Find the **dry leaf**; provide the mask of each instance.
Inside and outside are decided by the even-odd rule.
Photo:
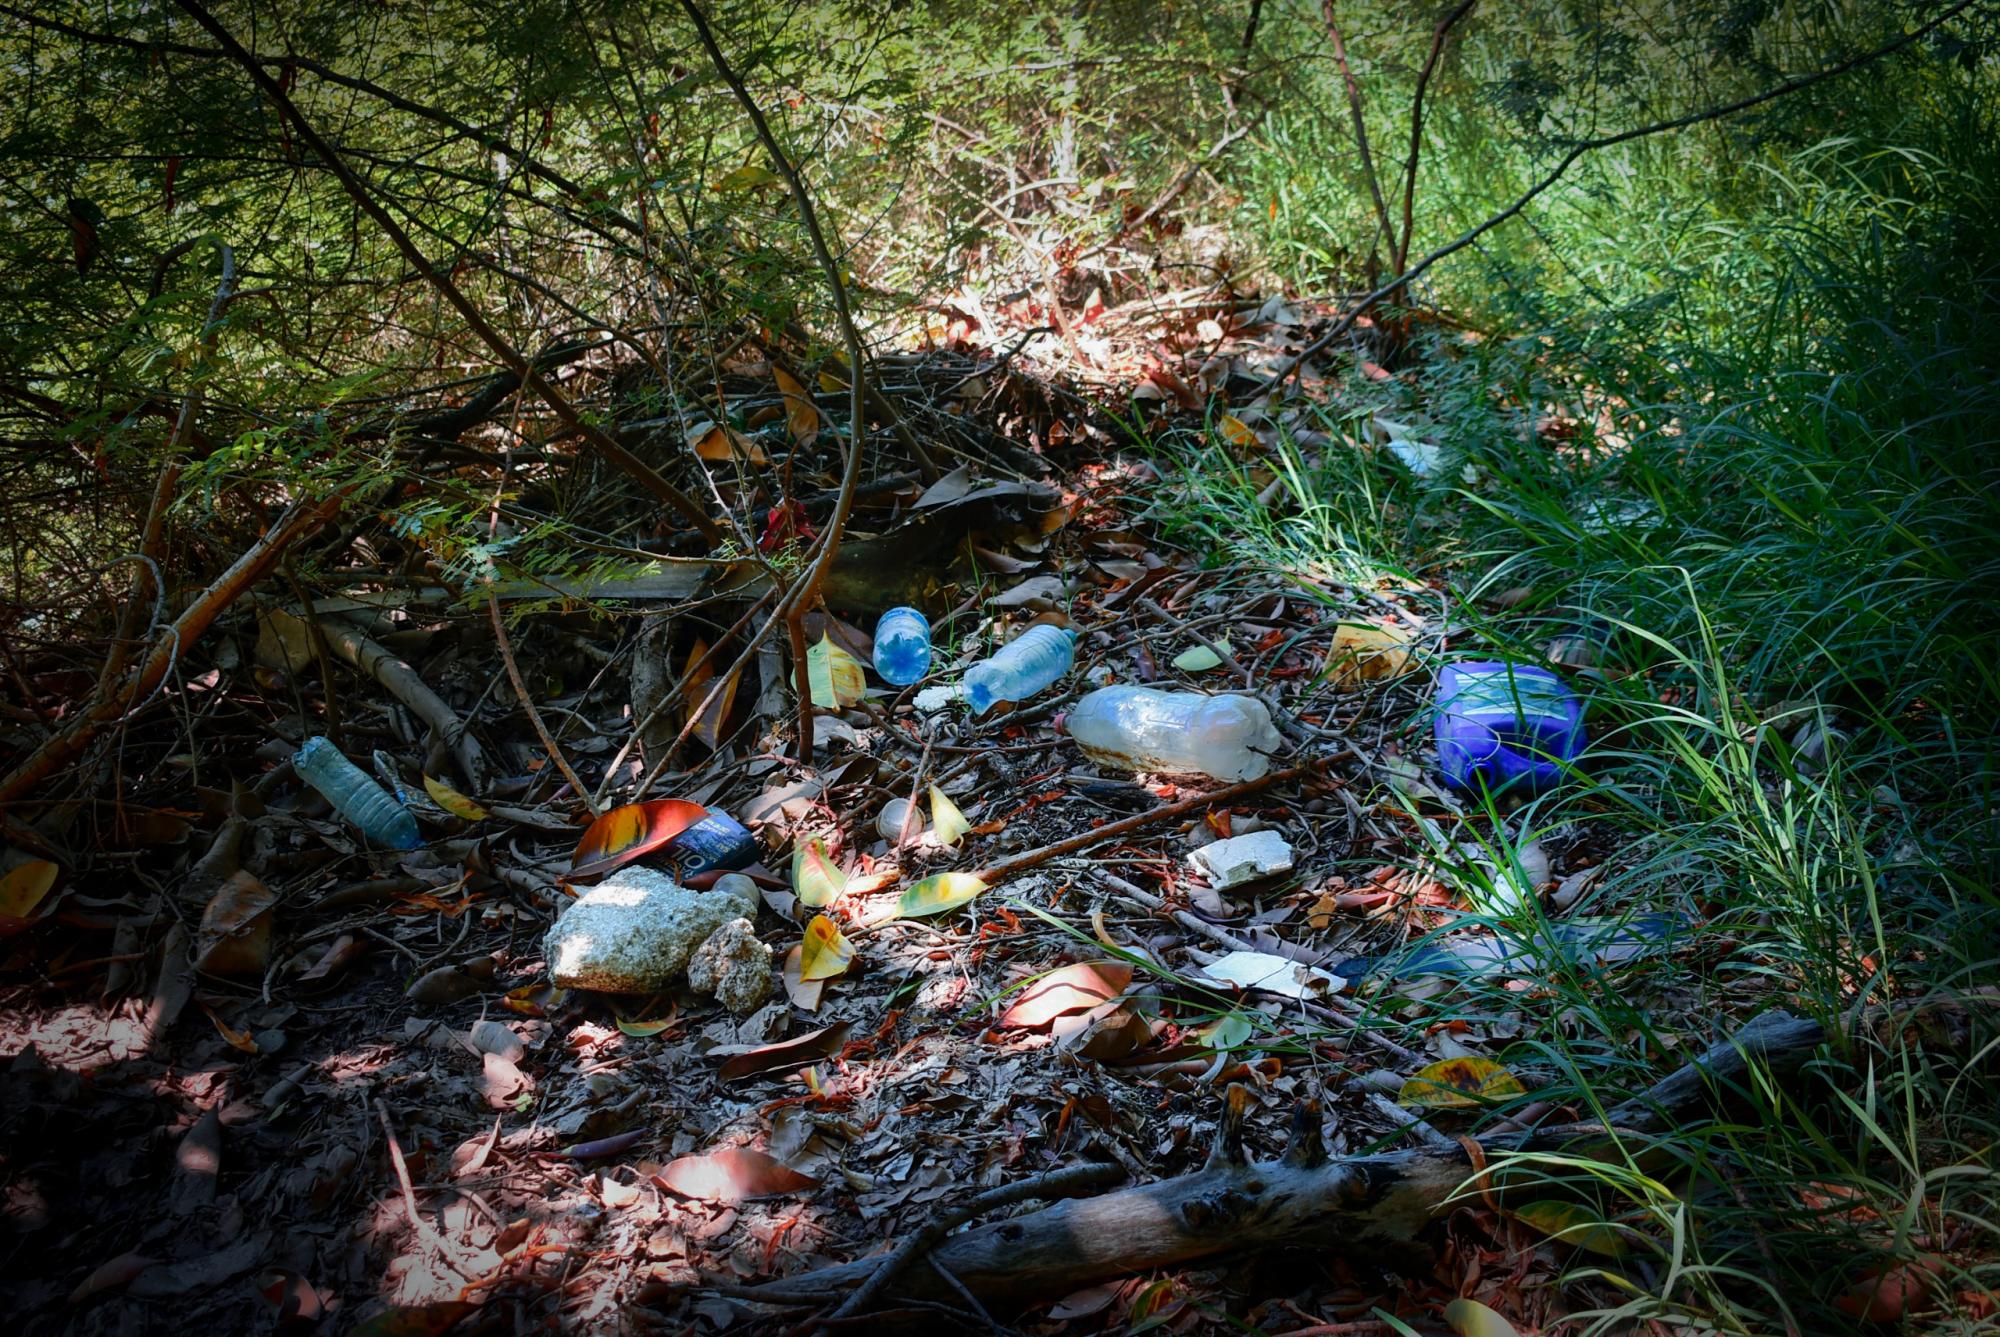
[[[801,975],[803,959],[802,945],[794,945],[787,954],[783,964],[782,975],[787,993],[795,1006],[808,1013],[816,1012],[821,1001],[825,986],[824,981],[804,981]]]
[[[252,874],[238,870],[219,888],[205,908],[197,941],[196,969],[213,975],[261,974],[269,964],[272,934],[272,911],[278,899]]]
[[[741,663],[735,665],[720,690],[691,730],[691,735],[712,751],[719,748],[723,725],[731,710],[740,681]],[[687,723],[708,699],[716,673],[714,656],[703,662],[709,648],[704,639],[697,638],[689,654],[690,669],[683,692],[685,712],[683,722]]]
[[[1398,1096],[1398,1102],[1404,1105],[1438,1109],[1471,1108],[1496,1103],[1525,1094],[1525,1089],[1517,1078],[1500,1063],[1480,1057],[1460,1057],[1427,1065],[1405,1082]]]
[[[1184,651],[1172,661],[1174,667],[1190,672],[1201,672],[1213,669],[1223,664],[1223,654],[1234,654],[1228,640],[1216,643],[1204,643]]]
[[[1362,682],[1396,677],[1409,667],[1410,634],[1400,628],[1390,628],[1368,623],[1343,623],[1336,630],[1322,676],[1340,687],[1351,687]]]
[[[730,1148],[702,1155],[680,1157],[667,1165],[653,1178],[658,1185],[682,1196],[730,1204],[752,1199],[795,1193],[818,1186],[818,1180],[797,1171],[766,1153],[748,1148]]]
[[[724,1056],[725,1060],[718,1071],[720,1079],[727,1082],[767,1073],[798,1068],[831,1056],[841,1050],[851,1027],[850,1022],[843,1022],[789,1040],[761,1046],[719,1046],[709,1052],[711,1057]]]
[[[803,385],[781,368],[773,367],[773,375],[784,401],[788,429],[800,448],[811,447],[819,432],[821,424],[820,414]]]
[[[1447,1304],[1443,1311],[1444,1319],[1460,1337],[1520,1337],[1516,1329],[1496,1312],[1476,1301],[1461,1297]]]
[[[1224,440],[1241,449],[1252,450],[1259,448],[1261,443],[1256,433],[1239,419],[1232,415],[1224,414],[1217,421],[1217,428]]]
[[[708,816],[708,811],[699,805],[673,798],[620,806],[598,817],[585,831],[572,858],[570,881],[592,881],[667,844],[690,826]]]
[[[726,462],[736,457],[753,466],[766,466],[769,461],[759,444],[726,424],[704,421],[689,430],[687,439],[697,458],[712,462]]]
[[[1119,996],[1129,985],[1134,971],[1128,963],[1104,961],[1070,965],[1049,973],[1027,986],[1001,1018],[1001,1026],[1032,1028],[1044,1027],[1061,1015],[1098,1006]]]
[[[1526,1204],[1511,1212],[1517,1219],[1570,1246],[1611,1257],[1621,1257],[1631,1252],[1631,1246],[1618,1228],[1603,1220],[1581,1204],[1554,1200],[1546,1200]]]
[[[837,976],[847,971],[856,950],[827,915],[819,914],[808,924],[801,950],[800,978],[802,982],[819,981]]]
[[[450,786],[426,774],[423,778],[424,788],[434,802],[451,814],[467,821],[480,821],[488,817],[488,812],[472,800]]]
[[[15,867],[0,879],[0,934],[18,931],[28,926],[33,913],[56,882],[59,872],[58,865],[45,860],[31,859]]]

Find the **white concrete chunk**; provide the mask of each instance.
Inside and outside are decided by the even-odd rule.
[[[724,875],[709,892],[685,888],[656,870],[633,866],[618,870],[583,894],[563,912],[546,936],[544,948],[553,980],[558,986],[624,994],[647,994],[666,989],[679,979],[695,949],[720,927],[739,917],[754,917],[761,901],[754,882],[739,874]]]

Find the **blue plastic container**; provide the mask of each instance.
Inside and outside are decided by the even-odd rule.
[[[882,679],[895,686],[907,686],[920,680],[929,672],[932,656],[931,630],[928,621],[918,609],[900,605],[883,614],[876,626],[873,641],[873,664]]]
[[[1453,784],[1468,790],[1536,790],[1555,785],[1585,746],[1581,704],[1557,675],[1541,666],[1487,661],[1448,664],[1440,671],[1434,727],[1441,769]]]
[[[759,849],[756,837],[732,817],[724,813],[711,812],[708,816],[688,827],[665,847],[665,854],[679,876],[686,878],[711,870],[737,871],[758,861]]]

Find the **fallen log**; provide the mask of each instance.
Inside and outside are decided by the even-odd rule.
[[[1479,1140],[1480,1166],[1462,1143],[1327,1160],[1316,1106],[1303,1101],[1295,1113],[1290,1147],[1277,1161],[1251,1164],[1242,1155],[1240,1121],[1247,1093],[1233,1092],[1213,1159],[1200,1171],[1096,1197],[1067,1200],[1034,1213],[970,1229],[943,1242],[933,1255],[945,1271],[981,1300],[1058,1294],[1120,1275],[1180,1265],[1224,1253],[1283,1248],[1331,1248],[1378,1257],[1410,1252],[1423,1226],[1448,1209],[1489,1159],[1520,1151],[1554,1150],[1616,1135],[1642,1141],[1681,1124],[1704,1106],[1727,1104],[1754,1063],[1780,1081],[1801,1068],[1827,1037],[1819,1022],[1768,1011],[1640,1095],[1611,1109],[1605,1121],[1491,1135]],[[733,1292],[742,1298],[784,1306],[839,1300],[869,1279],[883,1259],[878,1255]],[[936,1269],[915,1269],[895,1289],[895,1299],[955,1299]]]

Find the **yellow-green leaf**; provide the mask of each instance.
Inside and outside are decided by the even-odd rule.
[[[0,879],[0,920],[27,920],[54,884],[59,872],[57,865],[45,860],[33,859],[16,866]]]
[[[1217,643],[1203,643],[1183,652],[1172,661],[1174,667],[1190,672],[1202,672],[1216,668],[1223,663],[1223,654],[1234,653],[1227,640]]]
[[[820,908],[834,903],[846,889],[847,877],[834,861],[824,839],[814,838],[795,846],[792,863],[792,874],[795,891],[801,903],[811,908]]]
[[[1517,1330],[1506,1320],[1493,1310],[1476,1301],[1460,1297],[1446,1305],[1443,1311],[1444,1319],[1460,1337],[1519,1337]]]
[[[650,1020],[631,1020],[621,1017],[616,1018],[617,1029],[627,1036],[638,1038],[645,1038],[657,1035],[676,1024],[678,1015],[671,1015],[665,1018]]]
[[[425,774],[424,786],[431,799],[451,814],[468,821],[480,821],[488,817],[488,812],[475,802],[445,783]]]
[[[819,914],[808,924],[801,948],[800,980],[806,982],[828,979],[844,973],[852,962],[855,950],[828,915]]]
[[[1631,1252],[1631,1245],[1617,1227],[1603,1220],[1584,1205],[1565,1201],[1545,1200],[1522,1205],[1512,1213],[1516,1218],[1547,1235],[1571,1246],[1610,1257],[1621,1257]]]
[[[933,834],[938,843],[945,846],[954,846],[970,829],[970,824],[961,811],[936,785],[932,784],[929,789]]]
[[[1471,1108],[1499,1102],[1526,1094],[1519,1080],[1501,1064],[1481,1057],[1461,1057],[1430,1064],[1405,1081],[1398,1098],[1400,1104],[1436,1109]]]
[[[770,170],[754,163],[738,167],[711,183],[711,189],[723,192],[739,192],[779,183],[780,178]]]
[[[1211,1024],[1197,1029],[1194,1033],[1202,1044],[1213,1050],[1232,1050],[1248,1042],[1254,1032],[1248,1016],[1238,1012],[1231,1012],[1224,1015]]]
[[[948,872],[932,876],[912,885],[903,892],[899,900],[895,917],[901,918],[929,916],[953,909],[970,902],[987,888],[985,883],[970,873]]]
[[[858,702],[865,692],[865,675],[860,663],[852,654],[832,642],[829,636],[823,635],[820,641],[809,649],[807,655],[809,683],[814,707],[827,710],[837,710]]]

